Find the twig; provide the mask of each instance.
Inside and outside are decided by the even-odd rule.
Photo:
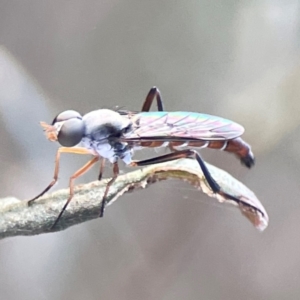
[[[213,193],[208,186],[199,166],[193,159],[181,159],[176,161],[160,164],[152,165],[141,170],[137,170],[120,176],[112,186],[108,196],[108,204],[111,204],[124,193],[146,187],[159,181],[171,178],[175,178],[186,181],[210,196],[216,198],[221,202],[227,202],[238,206],[241,211],[253,224],[258,229],[262,231],[268,226],[268,216],[264,208],[253,192],[226,172],[207,163],[209,170],[214,178],[225,192],[239,199],[238,203]],[[69,189],[63,189],[42,197],[29,207],[27,205],[27,201],[21,201],[15,198],[8,198],[0,199],[0,238],[9,237],[20,235],[34,235],[42,233],[50,232],[50,228],[59,213],[69,194]],[[54,231],[63,230],[73,225],[93,219],[98,217],[101,200],[108,180],[104,180],[100,182],[96,181],[88,184],[77,186],[75,190],[75,195]]]

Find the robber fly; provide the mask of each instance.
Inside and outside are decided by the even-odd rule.
[[[140,112],[136,112],[121,110],[117,111],[106,109],[101,109],[89,112],[83,116],[78,112],[71,110],[64,111],[56,116],[51,125],[41,122],[47,137],[50,141],[58,141],[61,146],[56,153],[54,177],[51,183],[38,195],[27,203],[30,204],[48,191],[57,181],[58,177],[60,157],[62,153],[86,154],[92,155],[92,159],[70,177],[70,195],[52,227],[55,227],[72,198],[74,194],[74,180],[86,172],[97,162],[102,159],[100,172],[98,179],[102,178],[105,158],[113,164],[113,176],[106,187],[100,209],[99,217],[103,216],[109,189],[119,174],[118,160],[123,160],[128,166],[144,166],[184,158],[192,158],[197,161],[212,191],[240,203],[242,201],[224,192],[211,175],[199,153],[191,148],[209,148],[223,150],[235,154],[245,166],[250,168],[254,163],[254,157],[249,145],[240,138],[244,131],[242,126],[229,120],[214,116],[192,112],[170,112],[164,111],[162,98],[159,90],[154,86],[148,93]],[[132,160],[134,150],[138,150],[142,148],[156,148],[159,147],[169,147],[171,153],[144,160]],[[158,111],[150,112],[151,105],[156,98]]]

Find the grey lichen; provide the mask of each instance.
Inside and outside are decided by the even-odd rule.
[[[99,217],[99,210],[105,188],[108,180],[101,180],[78,186],[75,189],[75,195],[70,204],[57,225],[54,230],[50,230],[51,227],[68,197],[69,193],[68,189],[59,190],[51,194],[48,194],[35,201],[33,205],[28,208],[27,201],[22,201],[12,197],[0,199],[0,238],[22,235],[33,235],[62,230],[74,225]],[[268,226],[268,216],[264,208],[253,192],[240,182],[226,172],[207,163],[208,168],[214,178],[225,192],[241,200],[236,202],[218,194],[214,194],[208,186],[199,166],[193,159],[181,159],[176,161],[154,165],[119,176],[110,189],[107,200],[109,206],[122,195],[127,192],[132,192],[137,189],[144,188],[159,181],[174,178],[180,179],[188,182],[208,195],[216,198],[221,202],[227,202],[236,205],[241,211],[253,224],[258,229],[262,231]]]

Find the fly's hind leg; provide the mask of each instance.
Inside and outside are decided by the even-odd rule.
[[[155,98],[156,98],[157,106],[158,111],[164,111],[164,108],[161,94],[158,88],[154,86],[155,87],[152,87],[147,95],[141,110],[143,112],[149,112],[152,104]]]
[[[162,98],[161,93],[158,88],[154,86],[155,87],[152,87],[147,95],[141,110],[143,112],[149,112],[152,104],[155,98],[156,98],[157,103],[157,107],[158,111],[164,111],[164,107]],[[177,152],[178,150],[170,145],[168,147],[171,152]]]
[[[212,177],[203,160],[199,154],[199,153],[194,150],[188,149],[184,150],[183,150],[156,157],[149,159],[138,161],[134,161],[129,165],[134,166],[144,166],[153,164],[166,162],[176,160],[182,158],[192,158],[196,159],[210,187],[214,193],[218,193],[221,190],[219,185],[217,183]]]
[[[134,166],[144,166],[153,164],[166,162],[183,158],[191,158],[196,159],[200,167],[207,182],[213,193],[218,194],[228,199],[230,199],[236,202],[252,208],[257,209],[249,204],[223,191],[220,186],[215,180],[210,173],[205,163],[198,152],[191,149],[187,149],[156,157],[150,159],[138,161],[134,161],[129,165]]]

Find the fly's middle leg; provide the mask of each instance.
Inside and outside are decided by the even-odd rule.
[[[55,221],[51,228],[52,229],[56,226],[67,207],[72,199],[74,195],[74,180],[82,175],[90,169],[99,159],[99,157],[94,157],[81,168],[74,173],[70,178],[69,183],[69,187],[70,191],[69,196],[66,202]]]
[[[107,198],[106,200],[109,190],[109,189],[114,182],[117,178],[119,174],[119,167],[117,162],[113,164],[113,176],[107,184],[102,200],[101,204],[99,217],[103,217],[106,204],[107,204]]]
[[[103,175],[105,164],[105,160],[103,157],[100,164],[100,169],[98,177],[98,180],[101,181]]]

